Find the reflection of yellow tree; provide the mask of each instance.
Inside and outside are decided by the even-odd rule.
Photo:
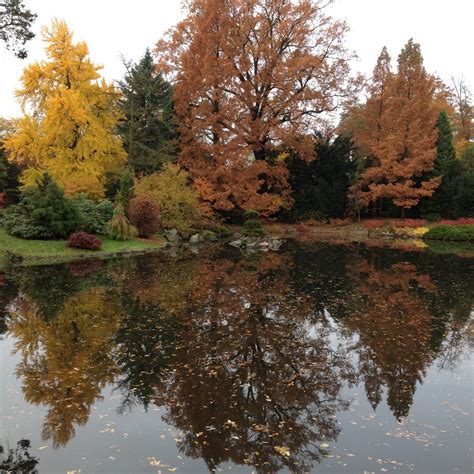
[[[428,275],[418,275],[416,266],[408,263],[395,264],[387,269],[378,269],[366,261],[354,267],[353,272],[361,298],[363,302],[351,317],[346,319],[345,323],[351,330],[359,335],[356,351],[359,356],[359,370],[364,382],[368,398],[375,410],[381,399],[382,388],[385,384],[388,390],[387,401],[394,415],[398,418],[408,415],[416,388],[416,384],[422,382],[427,367],[432,361],[433,357],[430,344],[432,319],[427,301],[421,297],[423,293],[435,291],[435,286]]]
[[[338,397],[347,367],[344,357],[330,348],[327,329],[322,325],[316,329],[309,326],[307,317],[311,311],[310,303],[303,298],[299,300],[289,297],[285,266],[278,255],[269,255],[260,262],[222,260],[202,262],[195,275],[199,284],[193,286],[186,297],[187,303],[180,316],[179,342],[176,347],[172,371],[166,383],[157,389],[156,403],[167,407],[166,420],[185,433],[179,448],[189,456],[203,458],[212,470],[226,460],[254,465],[263,472],[274,472],[285,465],[295,470],[302,470],[326,453],[324,441],[336,439],[339,431],[335,414],[348,406]]]
[[[10,317],[9,329],[17,339],[16,350],[21,352],[23,357],[17,369],[18,376],[23,379],[23,389],[26,400],[32,403],[48,405],[49,409],[44,423],[43,436],[45,440],[52,439],[54,446],[65,445],[75,433],[75,425],[81,425],[87,422],[91,406],[100,397],[101,389],[113,380],[116,371],[112,357],[112,339],[119,327],[122,316],[122,311],[115,298],[109,295],[102,289],[81,293],[69,299],[56,319],[47,322],[43,319],[35,304],[26,299],[21,299]]]

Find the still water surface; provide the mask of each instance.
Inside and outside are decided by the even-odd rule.
[[[474,259],[453,256],[351,246],[287,244],[281,252],[243,256],[238,250],[218,248],[176,258],[164,255],[98,262],[85,262],[54,266],[9,269],[0,277],[0,443],[4,449],[3,460],[20,439],[30,440],[30,448],[11,452],[12,463],[25,451],[38,462],[35,468],[42,473],[205,473],[210,472],[263,473],[286,472],[406,472],[431,473],[472,472],[472,368],[474,296]]]

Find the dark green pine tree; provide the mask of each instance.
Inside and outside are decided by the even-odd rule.
[[[125,118],[119,126],[119,132],[124,142],[124,145],[129,157],[129,165],[135,173],[150,173],[160,169],[163,163],[169,161],[174,161],[176,157],[176,125],[174,117],[172,97],[173,93],[171,84],[164,79],[161,74],[157,73],[151,52],[148,48],[139,62],[127,67],[127,72],[123,80],[118,83],[123,95],[121,105]]]
[[[10,163],[0,141],[0,191],[4,196],[4,206],[18,202],[20,193],[19,190],[19,179],[21,172],[19,167],[14,163]]]
[[[439,187],[430,198],[422,199],[420,206],[420,210],[423,217],[453,217],[454,215],[456,197],[460,183],[462,168],[460,161],[456,159],[456,154],[453,142],[453,136],[449,118],[445,111],[441,111],[437,122],[438,136],[436,144],[437,152],[434,168],[430,175],[431,177],[442,176],[442,181]]]
[[[77,227],[79,220],[78,210],[71,201],[65,196],[64,192],[51,178],[46,172],[37,184],[37,189],[34,190],[34,206],[31,212],[31,217],[37,225],[45,227],[53,238],[64,238],[70,235]]]
[[[456,217],[474,217],[474,144],[471,144],[463,153],[460,160],[462,171],[458,190],[455,202],[455,213]]]
[[[294,200],[294,206],[287,217],[291,220],[310,218],[321,219],[340,218],[345,215],[348,205],[348,189],[352,182],[355,172],[355,164],[352,158],[353,144],[349,137],[339,136],[333,141],[317,135],[315,139],[315,159],[308,162],[296,156],[291,157],[288,162],[289,178],[292,189],[292,196]]]

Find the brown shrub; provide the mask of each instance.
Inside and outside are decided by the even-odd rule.
[[[161,226],[161,219],[159,207],[150,196],[142,195],[138,195],[130,201],[129,209],[128,212],[131,223],[137,228],[140,237],[147,238],[160,230]]]

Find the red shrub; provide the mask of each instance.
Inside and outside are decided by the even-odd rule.
[[[4,198],[5,194],[2,192],[0,192],[0,208],[1,210],[4,206],[4,202],[5,200]]]
[[[352,219],[348,218],[340,219],[342,218],[331,218],[329,222],[330,222],[331,225],[336,226],[344,226],[349,225],[353,223]]]
[[[97,250],[101,248],[102,244],[101,240],[97,237],[93,235],[89,234],[85,232],[79,232],[71,235],[68,240],[67,245],[69,247],[82,249],[93,250]]]
[[[383,227],[386,223],[387,222],[381,219],[368,219],[370,220],[365,220],[363,223],[364,228],[369,229],[378,229]]]
[[[426,225],[428,221],[424,219],[394,219],[396,220],[391,220],[391,225],[394,227],[413,227],[411,228],[421,227]]]
[[[456,220],[442,220],[436,223],[436,225],[474,225],[474,218],[459,218]]]
[[[139,236],[145,238],[149,237],[161,229],[161,220],[159,208],[152,198],[142,195],[131,199],[128,212],[130,221],[138,230]]]

